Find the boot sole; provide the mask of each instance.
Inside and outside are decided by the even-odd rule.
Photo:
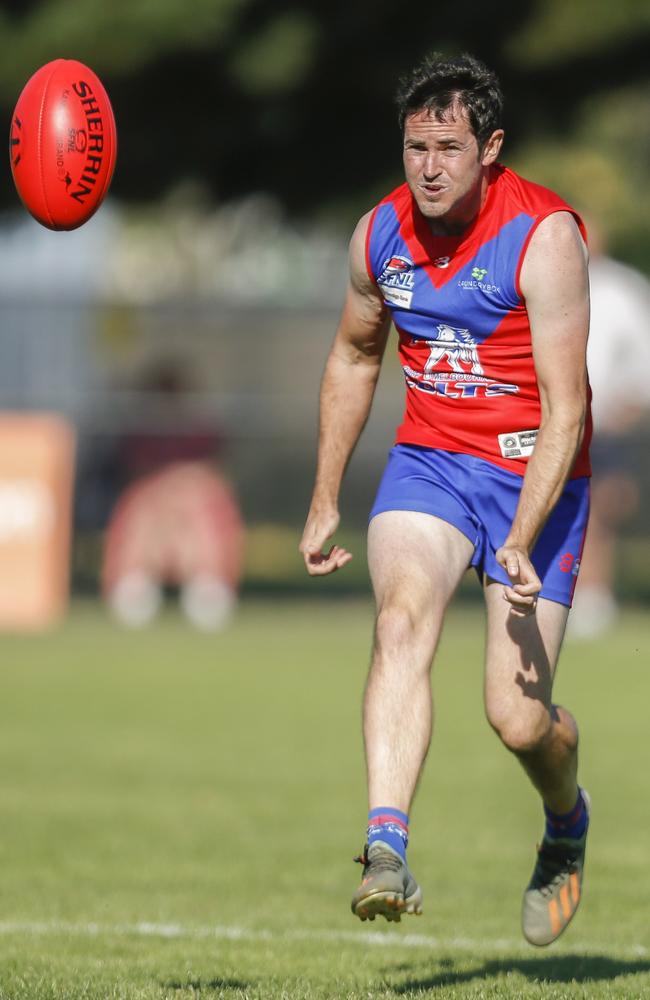
[[[353,909],[354,914],[362,920],[374,920],[378,915],[383,917],[390,922],[400,922],[402,913],[417,915],[422,914],[422,893],[419,887],[413,894],[405,899],[403,895],[392,891],[380,891],[372,893],[357,901]]]

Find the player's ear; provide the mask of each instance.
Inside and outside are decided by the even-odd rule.
[[[501,150],[504,138],[504,130],[498,129],[493,132],[484,145],[481,157],[481,165],[488,166],[494,163],[497,159]]]

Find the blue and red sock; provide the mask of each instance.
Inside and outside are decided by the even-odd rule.
[[[573,809],[567,814],[555,814],[544,805],[546,824],[545,836],[550,839],[580,839],[584,834],[587,828],[589,819],[585,801],[581,789],[579,789],[577,802]]]
[[[406,854],[406,849],[408,845],[408,815],[392,807],[380,807],[370,810],[368,817],[367,841],[369,848],[375,841],[381,841],[389,846],[405,860]]]

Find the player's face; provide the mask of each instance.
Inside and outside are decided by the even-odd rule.
[[[404,164],[406,180],[420,210],[429,222],[434,232],[451,234],[462,232],[477,214],[487,191],[486,168],[496,160],[503,141],[503,131],[495,131],[481,151],[463,108],[453,104],[438,121],[434,113],[426,109],[417,111],[407,117],[404,130]]]

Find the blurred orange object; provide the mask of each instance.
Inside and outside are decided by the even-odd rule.
[[[0,630],[39,630],[56,623],[66,611],[68,602],[71,526],[71,513],[75,444],[74,430],[65,418],[53,413],[0,413]]]

